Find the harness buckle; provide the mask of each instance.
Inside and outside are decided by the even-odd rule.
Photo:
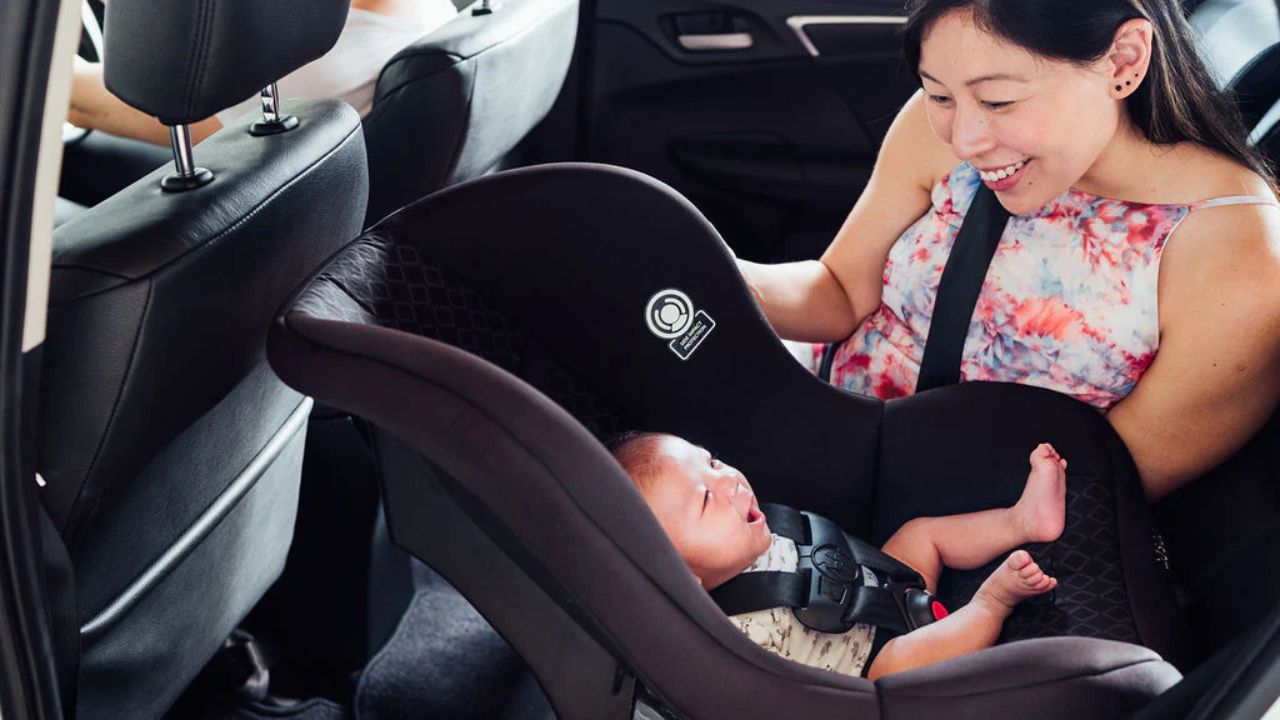
[[[811,553],[800,558],[798,570],[808,574],[810,586],[809,603],[806,607],[794,609],[796,616],[804,625],[820,632],[839,633],[847,631],[851,626],[845,617],[854,597],[853,589],[862,584],[862,569],[845,547],[830,543],[818,544],[815,537],[815,546]]]

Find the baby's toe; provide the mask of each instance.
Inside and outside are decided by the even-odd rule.
[[[1016,571],[1020,571],[1029,565],[1033,563],[1031,556],[1027,551],[1019,549],[1015,551],[1008,557],[1007,562],[1008,567]]]

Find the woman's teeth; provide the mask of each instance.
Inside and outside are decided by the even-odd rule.
[[[1025,160],[1003,168],[990,172],[984,171],[980,171],[980,176],[983,181],[990,182],[995,182],[1005,179],[1014,174],[1024,166],[1027,161]]]

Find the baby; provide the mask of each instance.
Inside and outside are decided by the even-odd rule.
[[[709,451],[670,434],[630,433],[611,443],[610,449],[637,486],[665,532],[700,584],[709,591],[743,572],[767,570],[795,571],[798,560],[793,541],[771,534],[748,481],[738,470],[716,459]],[[1020,601],[1053,589],[1058,581],[1044,573],[1025,550],[1016,550],[986,579],[969,604],[931,624],[891,639],[871,658],[875,628],[859,624],[841,635],[825,634],[803,626],[786,607],[731,616],[731,620],[763,648],[808,665],[872,679],[938,662],[994,645],[1004,621]],[[933,593],[943,568],[976,569],[1022,544],[1057,540],[1065,524],[1065,460],[1048,444],[1040,444],[1030,455],[1031,471],[1021,497],[1013,507],[952,516],[917,518],[903,525],[883,546],[883,551],[919,572]]]

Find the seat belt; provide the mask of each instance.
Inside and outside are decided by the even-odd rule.
[[[962,351],[977,300],[990,263],[1011,215],[999,202],[994,192],[981,183],[959,230],[941,277],[916,387],[916,392],[959,382]],[[843,342],[833,342],[825,347],[817,375],[829,383],[835,355]]]
[[[728,616],[778,607],[789,607],[804,626],[826,633],[844,633],[857,624],[873,625],[890,635],[902,634],[946,616],[946,610],[926,589],[923,579],[915,570],[870,545],[844,534],[834,522],[817,515],[774,504],[760,505],[772,533],[795,541],[799,557],[795,572],[764,571],[743,573],[711,591],[711,597]],[[874,585],[869,582],[868,573],[876,579]]]
[[[984,184],[980,184],[951,250],[940,280],[916,386],[916,392],[959,382],[963,348],[986,273],[1011,215],[1000,203],[995,193]]]

